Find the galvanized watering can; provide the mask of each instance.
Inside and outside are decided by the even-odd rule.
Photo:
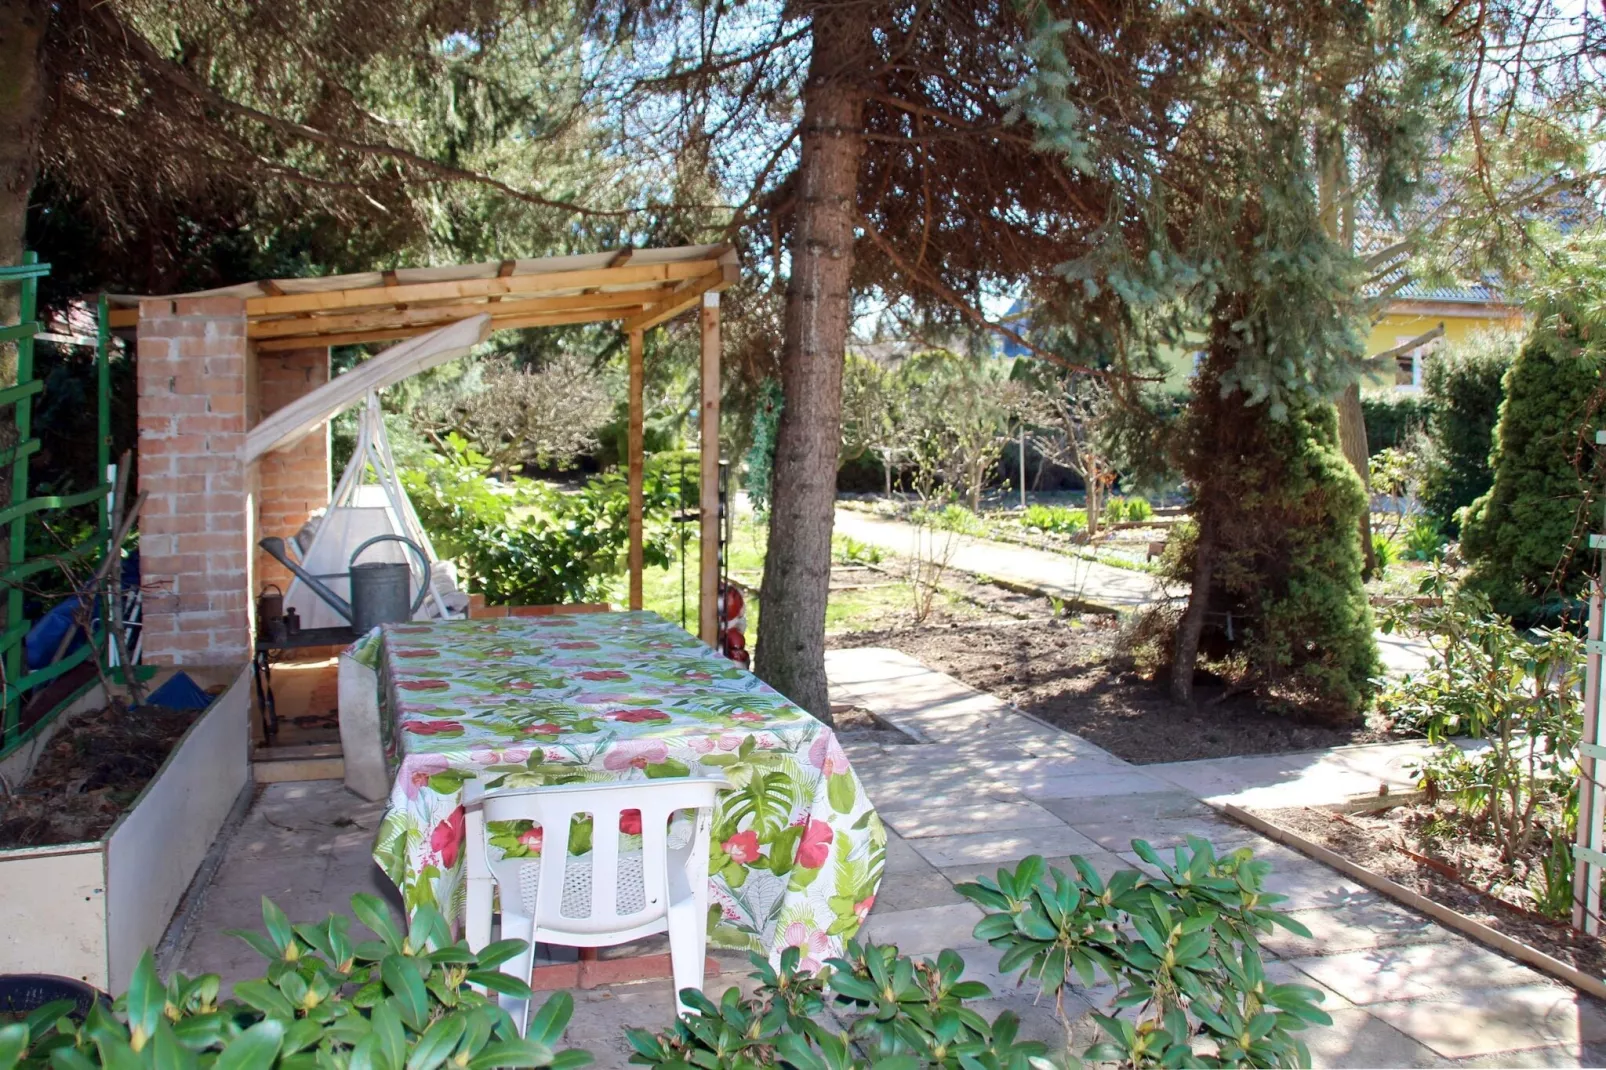
[[[355,632],[362,634],[381,623],[398,623],[411,620],[429,594],[431,564],[424,550],[416,543],[400,535],[382,534],[364,541],[351,555],[348,577],[351,599],[349,603],[289,557],[284,540],[278,537],[265,537],[259,541],[259,546],[301,579],[325,602],[348,621]],[[405,562],[371,562],[358,564],[357,559],[369,546],[385,541],[401,542],[415,553],[422,564],[425,580],[409,606],[410,568]]]

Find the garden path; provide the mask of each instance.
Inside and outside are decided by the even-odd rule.
[[[1170,596],[1180,597],[1186,589],[1164,590],[1152,574],[1026,546],[932,530],[838,506],[835,513],[834,532],[906,557],[913,557],[920,538],[926,539],[928,554],[947,545],[953,548],[948,567],[1097,610],[1122,611],[1140,608]],[[1380,633],[1375,636],[1386,673],[1395,677],[1425,667],[1428,646],[1418,639]]]
[[[998,955],[970,935],[980,913],[953,886],[1035,853],[1058,865],[1080,853],[1102,872],[1142,864],[1129,850],[1134,837],[1166,850],[1192,832],[1224,847],[1247,845],[1276,866],[1269,886],[1316,935],[1309,941],[1281,934],[1268,940],[1270,975],[1322,989],[1335,1024],[1308,1037],[1316,1066],[1606,1066],[1606,1007],[1466,939],[1292,851],[1218,817],[1198,796],[1247,783],[1270,782],[1341,756],[1367,777],[1388,764],[1374,748],[1348,748],[1317,755],[1277,755],[1278,768],[1187,781],[1177,765],[1137,767],[892,650],[868,648],[827,653],[834,700],[867,707],[911,736],[912,744],[848,742],[850,758],[890,830],[886,873],[864,935],[921,956],[954,946],[997,995],[976,1008],[989,1016],[1012,1009],[1028,1033],[1058,1046],[1065,1034],[1052,1009],[998,974]],[[186,919],[161,968],[220,973],[228,983],[260,974],[264,963],[226,929],[260,929],[261,897],[270,896],[298,923],[348,909],[349,896],[360,890],[395,897],[369,854],[381,809],[347,792],[339,782],[267,785],[222,850],[218,873],[187,903]],[[600,1067],[624,1067],[629,1056],[622,1030],[627,1026],[662,1027],[673,1014],[669,983],[654,981],[575,992],[576,1012],[564,1042],[593,1051]],[[1078,1050],[1091,1038],[1087,1010],[1108,1000],[1107,988],[1067,994]],[[745,961],[722,954],[724,973],[706,986],[714,994],[743,978]],[[1340,780],[1319,777],[1310,783],[1349,794]]]

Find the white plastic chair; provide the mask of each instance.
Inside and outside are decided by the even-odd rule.
[[[491,881],[500,890],[502,939],[521,938],[531,946],[502,965],[503,972],[529,981],[536,942],[586,948],[616,945],[668,931],[677,1004],[683,1014],[690,1011],[679,999],[681,989],[702,987],[707,938],[709,838],[716,795],[731,786],[722,779],[688,778],[564,785],[486,793],[468,804],[465,936],[474,951],[488,943],[491,926]],[[504,858],[487,848],[486,822],[531,821],[545,830],[540,858]],[[591,855],[574,858],[566,848],[572,820],[582,814],[594,820]],[[641,811],[641,851],[621,853],[619,824],[625,810]],[[678,848],[669,843],[669,821],[677,811],[696,811],[690,839]],[[503,1004],[524,1033],[530,1002],[503,997]]]

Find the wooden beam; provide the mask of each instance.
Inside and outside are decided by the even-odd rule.
[[[257,280],[257,286],[261,289],[263,293],[272,296],[281,296],[285,293],[276,281],[269,279]]]
[[[139,313],[137,308],[114,308],[109,310],[108,318],[109,326],[113,329],[130,328],[137,327],[139,319]]]
[[[260,340],[254,344],[258,353],[275,352],[315,346],[339,346],[408,338],[437,329],[443,325],[436,323],[395,328],[376,328],[371,330],[329,334],[302,335]],[[491,330],[517,329],[613,321],[628,313],[629,309],[590,309],[577,311],[520,315],[499,315],[492,318]],[[496,306],[476,306],[476,314],[487,314]]]
[[[517,261],[513,259],[504,259],[499,265],[497,273],[497,278],[506,278],[512,275],[517,266]],[[487,298],[488,303],[500,302],[502,299],[501,295],[492,295]]]
[[[698,260],[650,264],[627,264],[619,267],[536,273],[491,278],[359,288],[248,299],[246,311],[250,317],[308,312],[330,312],[430,300],[460,298],[487,298],[492,295],[533,294],[598,287],[637,286],[694,279],[721,268],[717,261]]]
[[[618,250],[609,261],[607,266],[610,268],[620,267],[627,263],[632,257],[635,251],[633,247],[629,246],[625,246]]]
[[[629,332],[627,461],[629,502],[628,507],[629,540],[628,545],[629,607],[633,612],[643,609],[644,561],[644,343],[642,331]]]
[[[725,285],[723,268],[717,267],[684,283],[667,296],[638,315],[626,320],[622,325],[622,329],[628,331],[650,329],[696,306],[704,293],[721,288]]]
[[[703,293],[700,321],[701,348],[700,477],[700,570],[699,637],[711,646],[718,646],[718,589],[720,574],[719,539],[721,524],[719,495],[720,359],[720,326],[718,293]]]
[[[342,333],[373,329],[379,330],[453,321],[481,313],[489,313],[497,317],[595,309],[635,309],[650,305],[659,299],[663,292],[660,287],[641,290],[505,301],[492,305],[478,302],[431,305],[403,310],[375,310],[348,314],[251,320],[248,326],[248,337],[261,339],[313,334]]]

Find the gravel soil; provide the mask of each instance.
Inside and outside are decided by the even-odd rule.
[[[838,633],[827,638],[832,648],[883,646],[895,648],[934,668],[1092,742],[1133,763],[1144,764],[1254,754],[1279,753],[1378,741],[1386,735],[1376,726],[1339,727],[1303,721],[1287,713],[1263,711],[1250,695],[1228,694],[1220,681],[1201,677],[1196,687],[1197,703],[1191,710],[1174,707],[1159,686],[1121,667],[1114,650],[1118,629],[1112,619],[1089,615],[1078,618],[1053,618],[1043,614],[1034,619],[977,623],[952,622],[931,627]]]
[[[1331,810],[1307,807],[1251,810],[1260,818],[1321,845],[1364,868],[1594,976],[1606,976],[1606,943],[1571,929],[1569,924],[1534,914],[1533,882],[1537,881],[1537,857],[1519,861],[1510,872],[1499,863],[1493,845],[1447,821],[1431,807],[1413,803],[1375,812],[1340,814]]]

